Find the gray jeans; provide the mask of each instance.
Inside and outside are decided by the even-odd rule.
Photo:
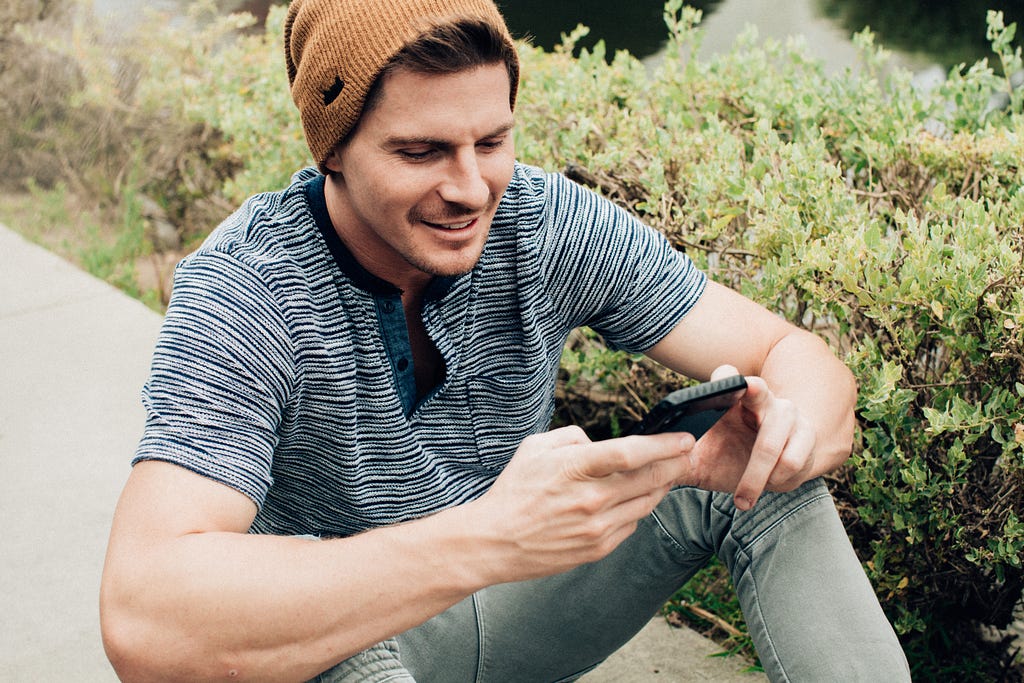
[[[765,494],[751,512],[737,512],[730,496],[689,488],[674,489],[640,525],[635,533],[606,558],[559,575],[521,583],[501,584],[484,589],[420,626],[345,661],[320,676],[317,681],[340,683],[395,681],[429,683],[493,683],[571,681],[598,665],[642,628],[674,592],[716,555],[728,566],[750,632],[765,671],[772,681],[910,681],[904,654],[853,551],[824,482],[815,479],[789,494]]]

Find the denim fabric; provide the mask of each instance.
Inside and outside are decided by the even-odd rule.
[[[311,683],[416,683],[400,662],[396,642],[392,639],[378,644],[346,660],[314,679]]]
[[[517,682],[570,681],[589,671],[638,632],[678,588],[717,554],[729,568],[754,642],[771,681],[909,681],[909,672],[903,652],[852,549],[824,483],[817,479],[790,493],[764,495],[752,511],[738,512],[730,496],[688,488],[675,489],[620,547],[604,559],[553,577],[489,587],[397,638],[402,664],[419,683]]]

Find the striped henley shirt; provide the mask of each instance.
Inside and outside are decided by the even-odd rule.
[[[423,301],[423,323],[445,362],[444,380],[429,394],[417,402],[399,291],[360,268],[331,228],[323,196],[323,177],[312,168],[297,173],[288,189],[251,197],[180,264],[143,395],[148,420],[134,459],[169,461],[234,488],[252,498],[258,510],[251,532],[342,536],[423,516],[476,498],[486,491],[526,436],[548,429],[553,412],[555,382],[563,345],[572,329],[589,325],[612,347],[643,352],[663,338],[685,315],[703,292],[706,276],[659,234],[610,202],[560,176],[517,164],[478,264],[466,275],[434,280]]]

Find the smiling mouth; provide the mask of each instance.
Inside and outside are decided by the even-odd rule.
[[[422,222],[431,227],[451,231],[455,231],[464,229],[474,224],[477,219],[475,218],[470,220],[450,223],[437,223],[424,220]]]

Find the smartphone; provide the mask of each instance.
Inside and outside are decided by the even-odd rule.
[[[665,432],[688,432],[698,439],[713,426],[738,399],[739,395],[747,386],[745,378],[741,375],[735,375],[675,391],[663,398],[628,434],[651,434]]]

